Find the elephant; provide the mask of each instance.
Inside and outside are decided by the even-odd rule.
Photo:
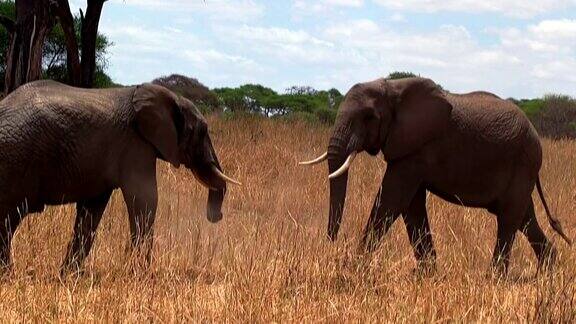
[[[197,180],[209,190],[207,208],[208,220],[215,223],[222,219],[222,206],[228,183],[240,183],[224,174],[209,136],[207,122],[192,102],[159,85],[146,84],[130,87],[106,89],[80,89],[52,81],[37,81],[22,86],[0,102],[0,182],[3,186],[0,196],[0,265],[7,270],[12,264],[10,255],[11,241],[18,226],[27,214],[42,212],[46,205],[58,205],[76,203],[76,215],[72,238],[68,245],[60,273],[66,274],[80,269],[91,248],[97,228],[113,190],[120,189],[127,207],[130,229],[130,247],[143,253],[149,265],[153,236],[153,226],[157,205],[156,160],[161,159],[177,168],[182,164],[191,171]]]
[[[426,208],[427,191],[449,202],[474,208],[484,208],[497,217],[497,239],[492,258],[493,269],[498,273],[508,273],[511,248],[518,230],[526,236],[538,259],[539,268],[552,264],[557,251],[543,232],[536,219],[531,193],[536,186],[552,228],[571,245],[571,240],[566,236],[559,221],[552,216],[543,194],[539,174],[542,163],[542,147],[537,132],[523,112],[514,104],[491,93],[479,91],[466,94],[454,94],[443,90],[430,79],[417,77],[394,80],[382,79],[354,85],[346,95],[339,108],[327,152],[314,160],[299,164],[312,165],[328,161],[330,193],[328,235],[332,241],[336,241],[342,218],[347,189],[348,171],[356,155],[364,151],[373,156],[382,152],[387,168],[360,243],[361,253],[371,253],[376,249],[380,240],[399,216],[403,218],[418,266],[416,270],[431,271],[436,269],[436,256]]]

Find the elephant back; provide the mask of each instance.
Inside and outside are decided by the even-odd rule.
[[[446,94],[448,100],[453,106],[453,120],[461,133],[482,137],[480,140],[507,146],[513,144],[522,145],[529,134],[532,126],[530,122],[522,110],[513,103],[507,100],[504,100],[493,94],[479,91],[466,94]]]
[[[61,113],[73,115],[89,115],[103,118],[122,119],[121,115],[128,115],[130,109],[120,109],[124,107],[128,108],[131,104],[131,98],[135,88],[86,89],[73,87],[55,81],[47,80],[40,80],[23,85],[6,97],[0,104],[0,114],[23,109],[32,110],[42,110],[57,111]],[[130,118],[130,116],[124,116],[124,118]]]

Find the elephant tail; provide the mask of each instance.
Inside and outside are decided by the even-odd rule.
[[[562,228],[562,226],[560,222],[555,217],[551,215],[549,208],[545,199],[544,196],[541,184],[540,178],[538,177],[536,184],[537,190],[544,207],[548,218],[548,220],[551,226],[569,245],[572,245],[572,240],[567,237]]]

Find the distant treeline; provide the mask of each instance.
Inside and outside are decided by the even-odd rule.
[[[517,104],[528,116],[538,131],[541,136],[557,139],[564,138],[576,138],[576,98],[565,95],[554,94],[550,94],[538,99],[526,99],[518,100],[511,98],[509,99]]]
[[[312,123],[332,124],[335,120],[338,108],[343,99],[343,94],[336,89],[324,90],[320,91],[307,86],[293,86],[280,93],[258,84],[248,84],[233,88],[222,88],[210,89],[196,79],[176,74],[159,78],[152,82],[162,85],[191,100],[205,113],[216,113],[229,117],[234,117],[242,115],[256,115],[272,118],[305,120]],[[507,99],[518,105],[530,119],[538,131],[540,135],[554,139],[567,138],[576,138],[576,98],[564,95],[550,94],[542,98],[534,99]],[[415,76],[408,72],[394,72],[387,77],[392,79]]]
[[[252,114],[275,118],[305,119],[312,122],[333,123],[335,119],[338,107],[344,97],[337,89],[331,89],[327,91],[321,91],[305,86],[294,86],[285,90],[284,93],[278,93],[270,88],[255,84],[248,84],[233,88],[219,88],[211,90],[202,84],[198,80],[180,75],[172,75],[154,80],[153,82],[164,86],[196,103],[201,110],[221,113],[228,116],[232,116],[244,114]]]
[[[312,122],[330,124],[334,122],[339,105],[343,99],[343,94],[336,89],[320,91],[307,86],[295,86],[285,89],[284,93],[279,93],[269,88],[255,84],[248,84],[233,88],[219,88],[211,90],[195,79],[175,74],[157,79],[154,82],[165,86],[196,103],[205,112],[215,112],[229,116],[235,116],[244,114],[259,115],[273,118],[296,119],[302,119]],[[507,99],[514,102],[526,113],[542,136],[554,138],[576,138],[576,99],[568,96],[552,94],[538,99]],[[394,79],[417,76],[409,72],[392,72],[387,78]]]

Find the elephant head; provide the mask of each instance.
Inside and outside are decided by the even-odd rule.
[[[179,167],[181,163],[191,170],[197,180],[209,189],[207,212],[208,220],[215,223],[222,219],[221,207],[226,191],[226,182],[240,184],[223,173],[208,132],[207,122],[192,102],[187,99],[178,96],[164,87],[152,84],[144,84],[136,88],[133,99],[133,103],[137,128],[143,138],[156,148],[159,158]]]
[[[382,79],[353,86],[346,96],[340,107],[327,152],[313,161],[300,163],[304,165],[316,164],[328,160],[330,176],[330,200],[328,230],[328,235],[331,240],[336,240],[342,217],[347,188],[348,170],[357,154],[364,151],[372,155],[382,152],[386,161],[391,163],[419,150],[423,145],[442,135],[449,125],[452,106],[446,99],[443,91],[431,80],[420,78],[410,78],[398,80],[388,80]]]

